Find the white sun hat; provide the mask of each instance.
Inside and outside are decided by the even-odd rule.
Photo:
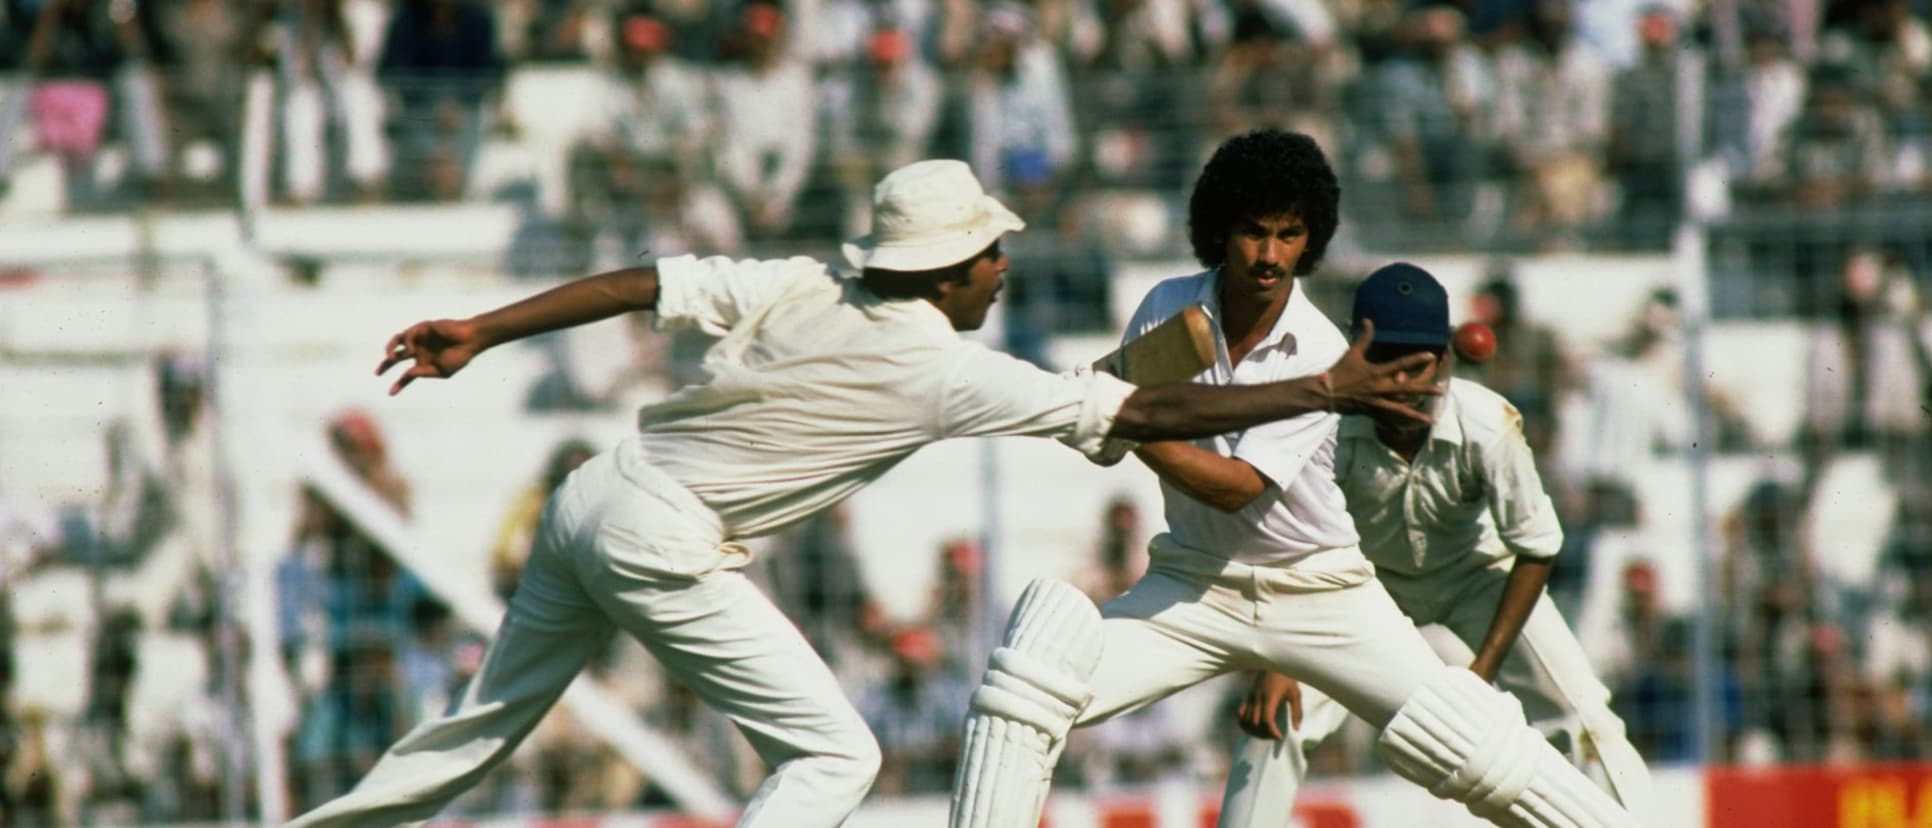
[[[887,174],[874,188],[871,233],[845,243],[841,249],[853,267],[905,271],[933,270],[962,262],[989,246],[1005,233],[1022,230],[1026,224],[999,201],[987,195],[967,164],[959,160],[925,160],[906,165]]]

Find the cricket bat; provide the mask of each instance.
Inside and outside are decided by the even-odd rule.
[[[1136,385],[1156,385],[1190,380],[1215,363],[1216,349],[1212,323],[1202,305],[1194,304],[1094,362],[1094,370],[1112,374]]]

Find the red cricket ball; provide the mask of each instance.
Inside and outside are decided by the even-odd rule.
[[[1457,357],[1463,361],[1475,364],[1484,363],[1493,357],[1497,348],[1497,342],[1494,332],[1488,326],[1478,322],[1467,322],[1458,327],[1454,333],[1452,341]]]

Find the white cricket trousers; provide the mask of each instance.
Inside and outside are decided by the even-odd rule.
[[[694,496],[645,463],[635,437],[580,466],[548,501],[531,554],[501,626],[461,699],[443,717],[419,725],[389,749],[356,788],[290,823],[296,826],[390,826],[427,820],[513,752],[604,642],[613,625],[638,639],[670,675],[735,722],[764,760],[774,768],[739,818],[739,827],[838,826],[855,810],[873,783],[880,761],[878,745],[828,669],[791,622],[739,571],[747,555],[742,546],[724,542],[720,520]]]
[[[1521,701],[1529,723],[1548,734],[1564,734],[1572,760],[1586,767],[1590,753],[1621,760],[1603,762],[1612,794],[1635,814],[1648,808],[1649,775],[1626,736],[1623,723],[1609,708],[1610,693],[1595,674],[1582,647],[1549,596],[1543,594],[1536,603],[1517,640],[1499,668],[1496,683]],[[1218,828],[1289,828],[1291,809],[1306,770],[1304,753],[1341,728],[1349,712],[1321,692],[1304,690],[1302,723],[1280,742],[1243,737],[1235,752],[1234,767]],[[1381,581],[1414,624],[1439,624],[1455,637],[1438,653],[1445,663],[1468,665],[1486,635],[1505,588],[1513,559],[1484,567],[1412,577],[1382,574]]]
[[[1225,560],[1182,546],[1164,533],[1151,541],[1149,571],[1131,589],[1102,606],[1105,638],[1101,660],[1089,683],[1095,695],[1076,726],[1090,725],[1133,710],[1220,674],[1250,670],[1270,670],[1290,674],[1324,691],[1373,724],[1383,727],[1422,685],[1442,673],[1441,661],[1375,578],[1373,567],[1355,546],[1325,550],[1288,566],[1253,566]]]

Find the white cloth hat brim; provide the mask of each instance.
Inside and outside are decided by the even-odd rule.
[[[983,196],[986,208],[984,218],[975,226],[954,234],[913,243],[899,242],[878,243],[871,233],[842,244],[842,253],[852,266],[861,270],[868,268],[910,272],[938,269],[964,261],[985,249],[1007,232],[1016,232],[1025,229],[1025,222],[992,196]]]

